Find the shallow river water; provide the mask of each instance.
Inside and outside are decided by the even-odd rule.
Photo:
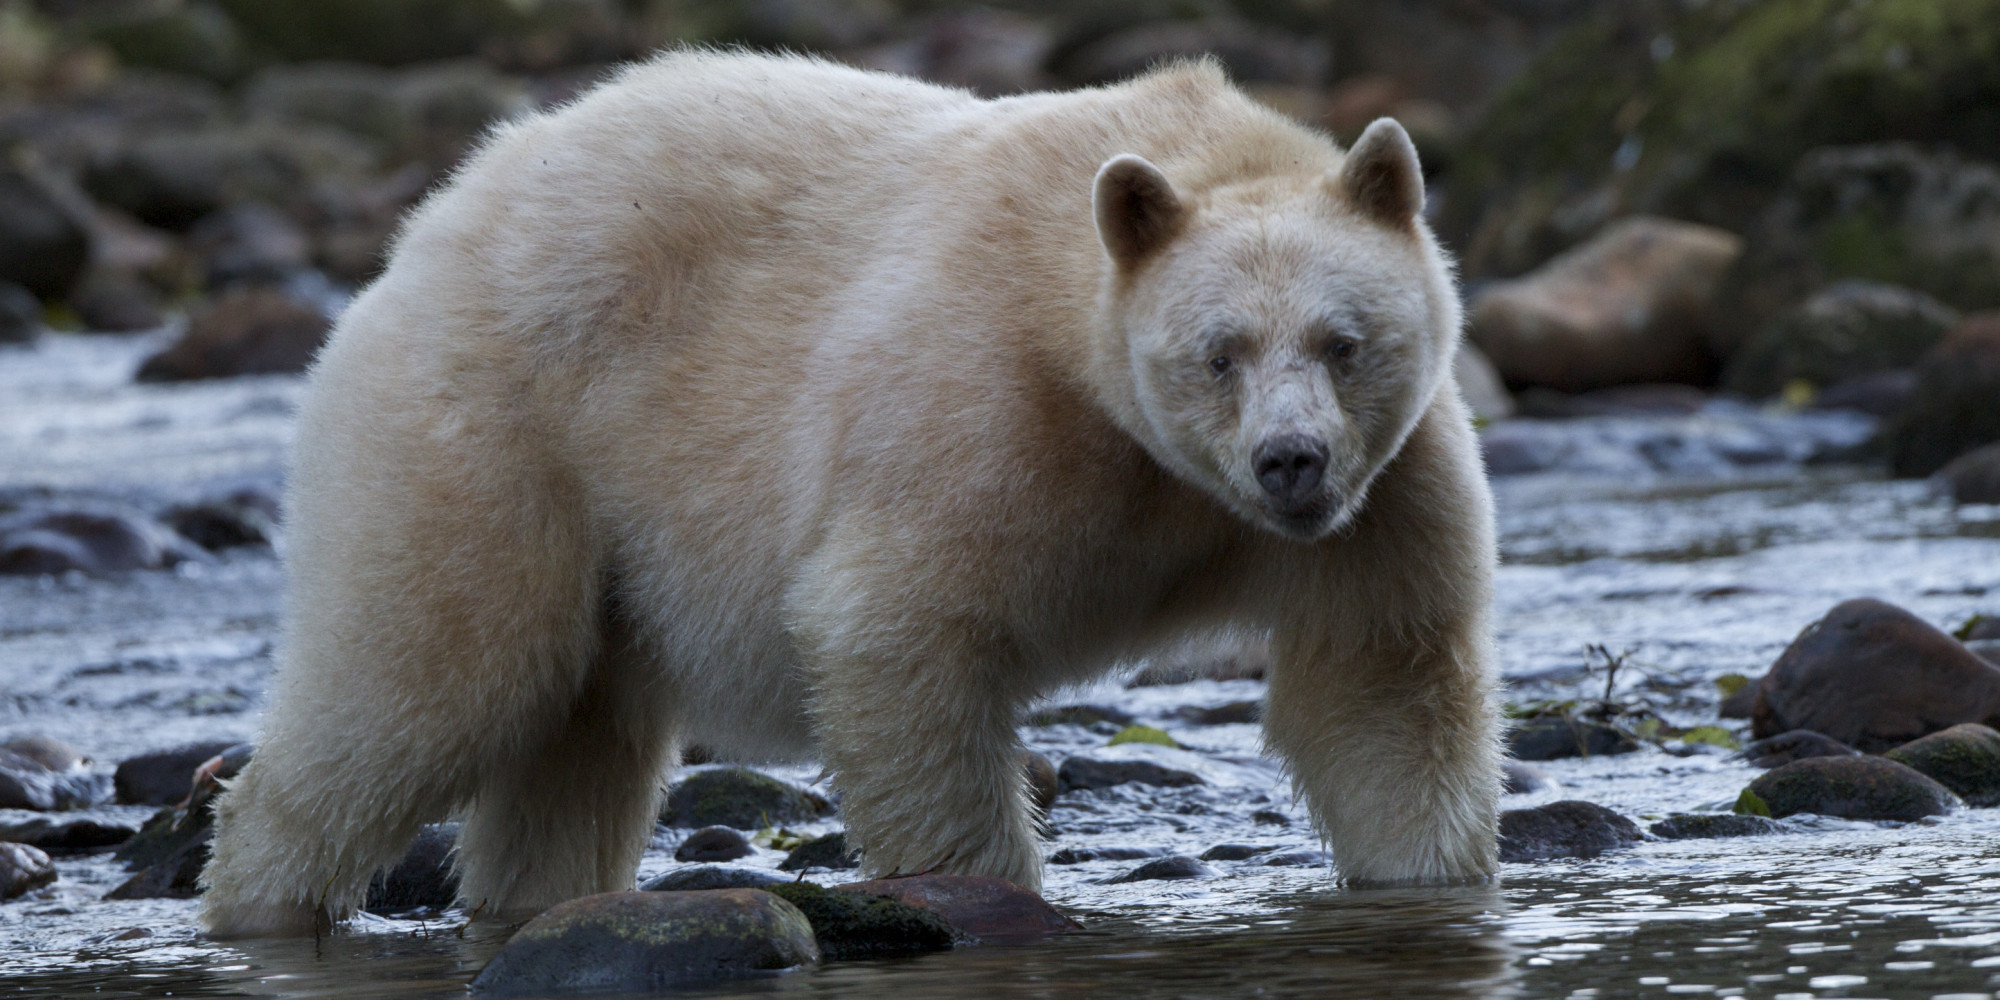
[[[1046,894],[1088,929],[1036,946],[970,948],[906,960],[853,963],[690,991],[692,996],[1277,997],[1990,997],[2000,990],[2000,809],[1905,825],[1795,818],[1786,834],[1724,840],[1651,841],[1595,860],[1508,865],[1497,886],[1443,890],[1342,891],[1326,867],[1214,861],[1217,878],[1103,885],[1136,861],[1048,866]],[[1800,628],[1846,597],[1883,597],[1945,627],[2000,609],[2000,507],[1950,507],[1919,484],[1884,481],[1868,468],[1781,462],[1719,472],[1578,469],[1498,480],[1505,564],[1499,580],[1499,650],[1514,698],[1571,697],[1601,688],[1586,645],[1629,653],[1619,687],[1681,726],[1715,721],[1716,676],[1761,673]],[[107,768],[125,756],[195,740],[251,738],[271,666],[281,566],[262,549],[109,579],[0,577],[0,738],[41,732],[70,741]],[[57,884],[0,906],[0,997],[455,997],[503,941],[485,927],[370,918],[321,941],[217,945],[196,935],[190,901],[101,901],[127,874],[106,855],[60,857]],[[181,386],[132,386],[128,375],[157,337],[49,337],[32,349],[0,350],[0,509],[53,496],[152,509],[280,476],[299,384],[277,376]],[[1128,688],[1118,678],[1053,700],[1114,705],[1172,733],[1195,756],[1205,787],[1072,792],[1057,802],[1048,849],[1117,845],[1195,854],[1221,842],[1315,849],[1305,818],[1248,724],[1191,726],[1181,711],[1259,697],[1261,682],[1238,680]],[[1540,765],[1561,787],[1507,798],[1508,809],[1569,797],[1599,802],[1641,822],[1673,812],[1726,809],[1755,770],[1700,745]],[[1704,417],[1571,424],[1608,441],[1634,435],[1694,440],[1749,420],[1802,436],[1852,434],[1853,427],[1724,410]],[[1104,727],[1023,727],[1023,741],[1055,759],[1106,743]],[[670,868],[679,834],[661,830],[640,869],[644,878]],[[104,812],[137,821],[151,809],[107,806]],[[772,770],[802,783],[817,775],[804,766]],[[773,867],[783,855],[766,850],[748,862]]]

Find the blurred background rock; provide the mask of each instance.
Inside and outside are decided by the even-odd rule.
[[[1467,279],[1476,409],[1490,421],[1518,412],[1514,394],[1533,389],[1530,417],[1596,411],[1586,394],[1663,383],[1786,405],[1852,407],[1885,419],[1876,453],[1902,475],[1926,475],[2000,435],[2000,412],[1984,350],[2000,288],[2000,0],[1005,0],[977,6],[928,0],[0,0],[0,341],[32,339],[43,329],[121,332],[190,324],[203,342],[147,369],[147,379],[211,377],[299,364],[353,289],[373,276],[400,214],[451,169],[491,121],[568,99],[619,63],[677,43],[729,44],[809,53],[996,95],[1113,82],[1168,58],[1212,54],[1259,100],[1347,141],[1380,115],[1399,118],[1419,143],[1431,187],[1429,213]]]

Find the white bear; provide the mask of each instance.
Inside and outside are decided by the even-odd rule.
[[[517,917],[579,895],[630,888],[676,748],[694,740],[739,759],[817,756],[834,774],[849,835],[874,873],[946,870],[1040,886],[1040,856],[1023,789],[1015,726],[1033,698],[1159,645],[1219,627],[1269,637],[1268,736],[1351,884],[1479,881],[1494,872],[1499,772],[1488,615],[1495,549],[1489,493],[1451,366],[1462,320],[1449,265],[1419,216],[1424,193],[1413,146],[1395,122],[1375,122],[1347,153],[1236,92],[1213,64],[1178,64],[1115,88],[994,99],[809,59],[681,50],[631,68],[568,106],[506,125],[406,222],[386,271],[346,312],[313,370],[291,477],[287,633],[257,756],[222,800],[202,916],[216,935],[302,934],[353,913],[369,881],[425,822],[459,814],[463,902],[483,915]]]

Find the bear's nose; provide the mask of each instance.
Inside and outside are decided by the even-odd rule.
[[[1321,481],[1328,460],[1328,449],[1324,442],[1306,435],[1293,433],[1273,437],[1260,444],[1253,456],[1253,468],[1259,483],[1275,499],[1287,506],[1293,506],[1313,496]]]

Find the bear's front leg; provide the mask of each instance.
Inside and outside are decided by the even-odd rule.
[[[849,844],[860,849],[863,869],[880,876],[933,872],[996,876],[1038,891],[1041,865],[1015,726],[1023,695],[1007,683],[1006,657],[988,631],[968,627],[962,617],[911,615],[911,609],[929,609],[924,596],[901,589],[918,576],[898,573],[900,580],[864,582],[851,565],[823,561],[810,576],[811,583],[794,591],[794,629],[813,680],[811,714],[823,762],[834,777]]]
[[[1277,611],[1266,723],[1267,743],[1283,757],[1346,882],[1361,885],[1456,883],[1483,880],[1495,872],[1498,803],[1502,782],[1489,620],[1495,551],[1491,504],[1468,421],[1452,392],[1421,421],[1402,452],[1378,478],[1367,504],[1344,535],[1292,554],[1298,574]]]

